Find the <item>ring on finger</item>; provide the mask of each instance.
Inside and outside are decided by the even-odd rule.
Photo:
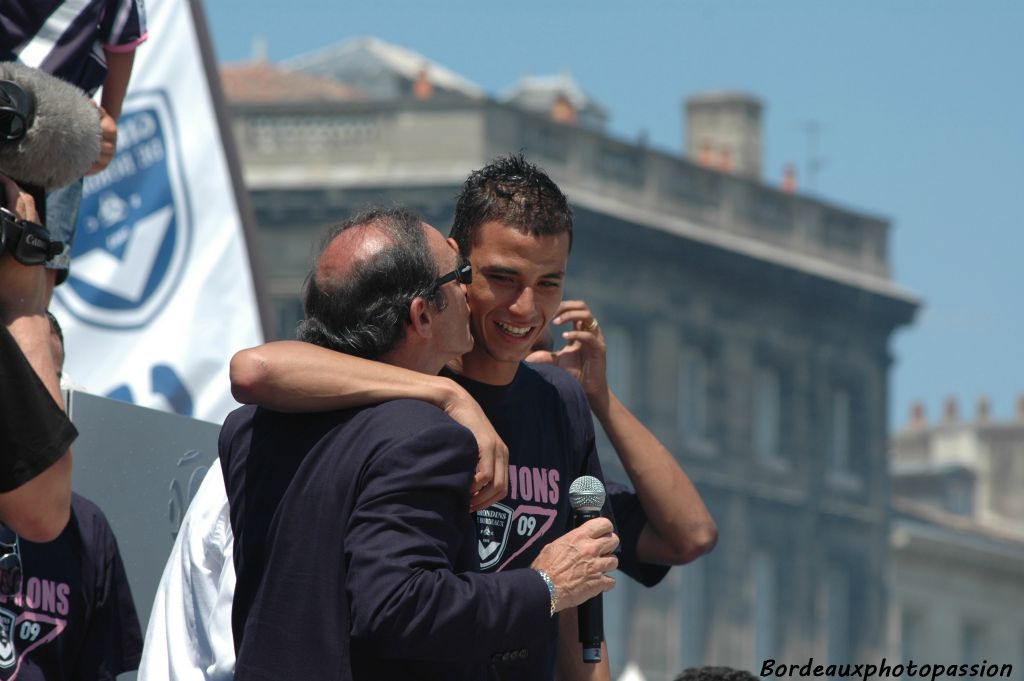
[[[600,326],[596,318],[592,318],[587,327],[590,332],[595,333],[599,330]]]

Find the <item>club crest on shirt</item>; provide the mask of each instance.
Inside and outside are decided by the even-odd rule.
[[[512,509],[502,503],[497,503],[485,509],[476,512],[476,519],[478,535],[478,550],[481,569],[487,569],[495,565],[504,553],[512,525],[511,520],[513,513]]]
[[[24,611],[19,614],[0,606],[0,681],[12,681],[16,679],[33,650],[40,646],[54,642],[67,627],[67,621],[58,617],[52,617],[43,613],[32,611]]]
[[[10,611],[4,608],[0,608],[0,669],[7,669],[13,666],[16,662],[17,658],[16,649],[14,643],[14,631],[16,620],[16,615]]]

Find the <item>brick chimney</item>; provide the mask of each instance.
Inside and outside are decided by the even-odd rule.
[[[727,146],[723,146],[720,150],[719,159],[719,170],[728,173],[733,171],[733,164],[731,148]]]
[[[953,397],[947,397],[944,403],[944,410],[943,421],[946,423],[956,423],[958,420],[958,407],[956,399]]]
[[[685,136],[687,155],[692,161],[707,164],[708,160],[703,150],[710,147],[717,152],[716,166],[720,168],[727,162],[731,172],[749,178],[761,180],[762,162],[762,102],[750,94],[740,92],[699,93],[686,99],[685,106]]]
[[[988,423],[991,418],[991,404],[990,400],[987,396],[983,396],[978,400],[977,411],[977,421],[980,423]]]
[[[425,65],[420,69],[412,86],[412,93],[415,98],[422,101],[430,99],[432,97],[434,90],[433,84],[429,78],[427,66]]]
[[[797,178],[796,167],[791,163],[785,165],[783,172],[783,177],[781,187],[782,191],[789,194],[795,194],[797,187]]]
[[[926,427],[927,423],[924,403],[920,401],[916,401],[911,405],[910,420],[908,426],[913,429],[920,429]]]
[[[578,113],[573,105],[566,95],[559,93],[559,94],[552,106],[550,113],[551,119],[562,124],[575,125],[578,118]]]

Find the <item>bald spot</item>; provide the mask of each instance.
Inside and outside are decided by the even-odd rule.
[[[393,243],[393,239],[388,235],[375,223],[354,226],[338,234],[330,243],[322,254],[317,264],[316,273],[317,280],[322,283],[341,280],[349,275],[354,266],[371,258]]]

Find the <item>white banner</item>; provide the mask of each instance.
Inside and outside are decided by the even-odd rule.
[[[137,48],[134,68],[121,119],[116,157],[102,174],[86,178],[69,279],[55,290],[52,308],[65,330],[67,375],[90,392],[219,423],[236,404],[230,395],[227,364],[234,351],[263,342],[258,309],[243,229],[188,0],[146,0],[149,40]]]

